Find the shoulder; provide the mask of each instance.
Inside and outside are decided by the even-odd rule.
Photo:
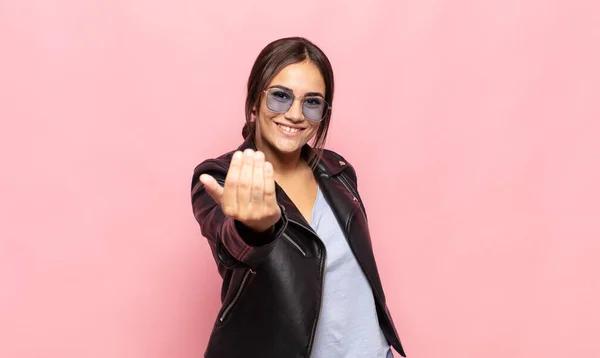
[[[205,159],[196,166],[193,171],[192,184],[193,189],[199,182],[199,178],[201,174],[209,174],[214,177],[218,181],[225,178],[233,155],[236,151],[231,151],[218,156],[219,157]]]
[[[242,151],[249,148],[255,149],[255,147],[252,136],[247,136],[244,140],[236,149],[225,153],[217,157],[206,159],[196,166],[193,172],[193,180],[192,187],[198,181],[201,174],[210,174],[218,180],[221,178],[224,180],[230,165],[233,154],[237,151]]]
[[[207,171],[216,170],[227,170],[230,162],[235,151],[231,151],[214,158],[208,158],[199,163],[194,169],[194,173],[202,173]]]
[[[355,170],[351,162],[339,153],[335,151],[328,149],[324,149],[322,155],[321,160],[327,168],[331,174],[336,175],[342,173],[344,173],[352,179],[356,183],[357,179],[357,175]]]
[[[330,149],[323,149],[322,159],[327,160],[336,160],[341,161],[347,164],[348,164],[348,161],[339,153]]]

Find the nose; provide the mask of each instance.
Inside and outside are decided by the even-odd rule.
[[[302,98],[295,98],[289,110],[284,114],[285,118],[291,121],[296,122],[301,122],[304,118],[304,116],[302,112]]]

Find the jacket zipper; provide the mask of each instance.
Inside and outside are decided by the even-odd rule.
[[[284,231],[283,233],[283,237],[293,246],[305,257],[307,256],[306,252],[302,249],[298,243],[287,234]]]
[[[311,335],[309,341],[308,349],[308,353],[307,357],[311,356],[314,343],[315,336],[319,321],[323,303],[323,299],[322,295],[324,282],[326,273],[325,267],[326,259],[326,250],[324,249],[320,264],[320,271],[322,272],[321,279],[321,291],[322,289],[319,305],[319,309],[317,313],[317,317],[311,332]],[[322,243],[322,241],[315,231],[296,221],[289,219],[287,220],[303,228],[308,231],[312,234],[316,236]]]
[[[235,295],[231,301],[226,307],[223,311],[219,319],[222,323],[230,311],[235,305],[240,296],[242,291],[246,284],[250,274],[256,274],[256,272],[251,269],[249,269],[245,272],[239,287]]]

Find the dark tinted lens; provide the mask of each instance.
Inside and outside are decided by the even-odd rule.
[[[323,119],[327,110],[327,103],[320,97],[308,97],[304,99],[303,106],[303,114],[307,119],[315,121],[319,121]]]
[[[268,109],[274,112],[283,113],[287,112],[291,106],[294,100],[294,96],[286,91],[279,89],[272,89],[267,92],[266,103]]]

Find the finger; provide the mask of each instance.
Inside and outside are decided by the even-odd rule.
[[[264,161],[264,154],[261,152],[255,152],[254,159],[253,174],[252,195],[251,199],[253,203],[262,203],[264,199],[264,177],[263,173]]]
[[[220,205],[221,203],[223,193],[223,189],[215,179],[211,176],[207,174],[202,174],[200,177],[200,181],[205,187],[206,192]]]
[[[254,151],[251,149],[247,149],[244,153],[242,166],[240,172],[240,176],[238,184],[237,196],[238,206],[241,210],[243,208],[248,209],[251,197],[252,178],[254,157]]]
[[[265,162],[263,165],[264,187],[264,193],[263,195],[266,206],[277,206],[275,187],[274,172],[272,164],[269,162]]]
[[[221,198],[223,194],[223,187],[217,182],[215,178],[210,175],[206,174],[201,174],[200,179],[201,183],[204,185],[207,192],[215,201],[220,202]]]
[[[221,206],[227,211],[235,212],[237,209],[237,190],[238,184],[242,161],[242,153],[238,151],[233,155],[224,185],[224,189]]]

